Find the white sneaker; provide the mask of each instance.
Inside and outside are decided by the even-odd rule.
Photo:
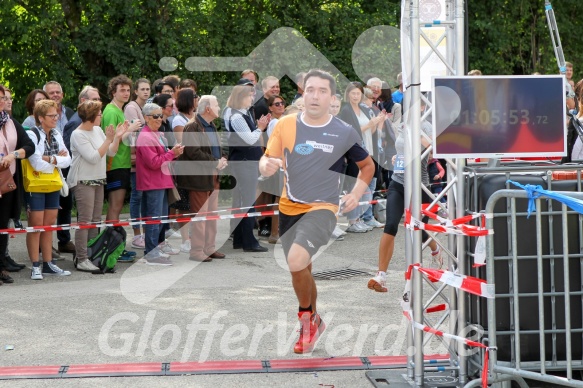
[[[43,276],[40,267],[34,267],[33,265],[31,273],[31,279],[34,280],[43,280]]]
[[[170,230],[166,232],[165,237],[167,239],[182,239],[182,237],[179,231],[176,231],[172,229],[170,229]]]
[[[333,232],[332,231],[332,236],[335,238],[346,235],[347,233],[343,230],[337,225],[336,226]]]
[[[77,263],[77,270],[86,272],[90,272],[99,271],[99,268],[94,265],[90,260],[87,259],[85,260]]]
[[[365,233],[369,230],[368,229],[360,227],[357,222],[353,224],[351,224],[345,231],[345,232],[352,233]]]
[[[132,248],[141,249],[145,249],[145,241],[144,236],[142,233],[141,235],[135,236],[132,239],[131,246]]]
[[[180,245],[180,252],[187,253],[189,253],[191,249],[191,242],[192,241],[188,240],[186,241]]]
[[[386,225],[384,224],[379,222],[374,218],[371,219],[363,222],[366,225],[373,228],[382,228]]]
[[[361,220],[358,220],[356,224],[357,226],[358,227],[366,230],[367,231],[371,231],[375,228],[366,224]]]
[[[168,241],[165,241],[158,246],[159,252],[164,254],[171,255],[177,255],[180,253],[180,249],[174,248],[172,247]]]
[[[368,288],[377,292],[386,292],[388,291],[386,285],[386,276],[382,276],[379,272],[377,275],[369,280],[368,284]]]

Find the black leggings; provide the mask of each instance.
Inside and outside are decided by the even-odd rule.
[[[399,224],[404,213],[404,187],[403,185],[392,180],[390,183],[387,195],[386,210],[386,223],[384,229],[384,233],[394,236],[397,234]],[[431,200],[427,194],[423,191],[421,192],[422,203],[431,203]],[[427,240],[430,236],[424,231],[422,231],[423,241]],[[421,219],[425,223],[428,221],[429,217],[425,216]]]
[[[18,192],[20,191],[17,190],[6,193],[4,193],[0,199],[0,220],[0,229],[4,229],[8,228],[10,217],[11,209],[16,205]],[[9,234],[0,234],[0,270],[4,270],[6,266],[5,258],[9,240]]]

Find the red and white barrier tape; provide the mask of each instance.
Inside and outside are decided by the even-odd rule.
[[[479,296],[487,298],[495,298],[495,288],[494,284],[488,284],[485,280],[460,274],[445,270],[441,270],[421,267],[419,263],[414,265],[410,265],[405,275],[407,281],[405,291],[410,291],[409,285],[410,286],[411,273],[414,269],[427,276],[428,280],[434,282],[438,281],[466,292]]]
[[[414,230],[423,230],[441,233],[467,236],[474,237],[484,236],[495,233],[493,231],[479,226],[469,225],[465,225],[464,223],[483,216],[482,214],[465,216],[454,220],[448,220],[438,216],[434,213],[424,210],[423,213],[433,219],[438,220],[441,224],[429,224],[412,217],[410,210],[406,208],[405,215],[405,225],[407,229]]]
[[[490,298],[494,298],[494,284],[488,285],[481,279],[456,274],[448,271],[423,268],[418,264],[410,265],[405,274],[406,283],[401,304],[403,314],[411,323],[412,327],[441,337],[463,343],[468,346],[481,348],[485,349],[482,376],[482,387],[487,388],[488,384],[488,373],[489,351],[496,348],[486,346],[479,342],[441,331],[420,323],[413,320],[413,313],[411,307],[411,276],[414,269],[424,274],[434,281],[438,280],[454,287],[479,296]],[[425,309],[426,313],[445,310],[445,305],[439,305]],[[452,278],[456,280],[451,281]]]
[[[258,207],[278,206],[278,203],[264,205],[238,208],[222,209],[210,212],[205,212],[166,217],[158,217],[118,220],[107,220],[102,222],[92,223],[77,223],[58,225],[34,226],[23,228],[14,228],[0,229],[0,234],[19,234],[41,232],[67,230],[90,229],[100,228],[110,226],[130,226],[135,227],[145,225],[165,224],[174,222],[181,223],[208,221],[213,221],[229,219],[236,219],[249,217],[270,216],[279,215],[279,210],[270,210],[258,212],[244,213],[237,213],[221,215],[215,214],[220,212],[246,210]],[[359,206],[386,201],[385,199],[374,200],[359,202]],[[209,214],[204,217],[199,214]]]
[[[474,261],[473,268],[485,265],[486,261],[486,245],[485,236],[489,234],[494,234],[493,230],[490,231],[484,228],[468,225],[461,225],[476,219],[481,219],[481,225],[486,225],[486,220],[493,218],[493,214],[478,213],[474,213],[452,220],[446,219],[431,211],[422,208],[422,213],[430,218],[435,220],[448,227],[456,227],[460,225],[462,235],[468,235],[474,237],[478,237],[475,248],[474,257]],[[436,226],[431,224],[429,230],[434,230]],[[468,228],[472,228],[469,231]],[[437,232],[441,232],[438,229]]]
[[[207,221],[227,219],[232,219],[262,216],[272,216],[280,213],[275,210],[258,212],[248,213],[239,213],[223,215],[196,216],[192,217],[180,217],[160,219],[147,219],[139,221],[122,220],[112,221],[106,221],[99,223],[95,223],[79,224],[79,223],[64,225],[37,226],[22,228],[15,228],[1,229],[0,234],[16,234],[40,232],[66,230],[89,229],[99,228],[111,226],[129,226],[136,227],[134,226],[161,224],[176,222],[181,223]]]

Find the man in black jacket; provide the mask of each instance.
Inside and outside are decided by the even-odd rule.
[[[280,90],[279,79],[273,76],[269,76],[262,80],[261,84],[263,92],[263,97],[259,98],[254,105],[255,113],[255,119],[258,120],[263,116],[269,115],[269,110],[267,105],[267,101],[271,96],[280,94]]]

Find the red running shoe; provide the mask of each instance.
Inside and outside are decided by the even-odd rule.
[[[300,336],[294,347],[294,353],[301,354],[311,353],[315,347],[322,333],[325,331],[326,327],[319,314],[312,314],[309,312],[299,312],[298,317],[300,321]]]

